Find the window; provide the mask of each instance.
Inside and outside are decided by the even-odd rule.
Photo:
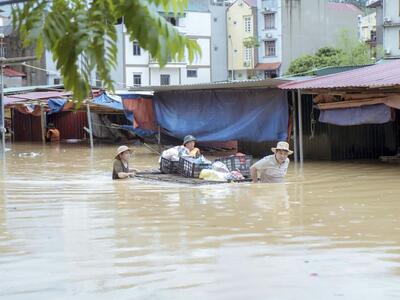
[[[266,41],[264,42],[265,48],[265,56],[276,56],[276,41]]]
[[[54,78],[53,81],[54,85],[59,85],[60,83],[60,79],[58,78]]]
[[[264,16],[264,28],[267,29],[271,29],[275,28],[275,13],[266,13]]]
[[[248,33],[252,32],[251,31],[251,17],[244,17],[244,31]]]
[[[264,72],[265,78],[276,78],[278,76],[277,71],[278,70],[273,70],[269,71],[266,71]]]
[[[168,74],[161,74],[160,77],[160,85],[170,85],[170,75]]]
[[[141,74],[133,74],[133,84],[136,88],[136,86],[141,86]]]
[[[133,55],[136,56],[140,56],[141,54],[141,49],[138,42],[133,42]]]
[[[250,48],[245,48],[244,55],[244,61],[246,62],[250,62],[252,57],[252,49]]]
[[[173,25],[174,26],[179,26],[179,19],[175,17],[165,17],[167,21]]]
[[[190,78],[197,78],[197,70],[187,70],[187,77]]]

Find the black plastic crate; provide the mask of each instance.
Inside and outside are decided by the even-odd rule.
[[[172,161],[165,158],[161,157],[160,165],[160,169],[162,173],[167,174],[179,174],[179,161]]]
[[[198,178],[201,171],[201,170],[206,169],[211,169],[213,164],[209,163],[195,163],[196,159],[187,157],[181,157],[179,161],[179,168],[180,174],[186,177],[189,177]]]
[[[230,171],[238,171],[245,177],[250,177],[250,168],[252,164],[252,155],[232,155],[230,156],[216,159],[215,161],[219,161],[225,164],[229,170]]]

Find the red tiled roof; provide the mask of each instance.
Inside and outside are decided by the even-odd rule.
[[[25,73],[18,71],[9,67],[7,67],[3,69],[4,73],[4,76],[9,77],[25,77],[26,75]]]
[[[343,3],[329,2],[327,5],[328,9],[332,9],[344,11],[351,11],[356,12],[361,14],[362,12],[359,8],[352,4]]]
[[[260,70],[271,71],[276,70],[280,67],[281,63],[279,62],[275,63],[260,63],[255,66],[255,70]]]
[[[400,85],[400,60],[396,60],[392,62],[382,63],[353,70],[329,75],[299,82],[291,82],[280,85],[279,88],[284,89],[317,89],[340,88],[363,87],[375,88]]]

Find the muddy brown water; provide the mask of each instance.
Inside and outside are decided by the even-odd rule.
[[[14,144],[6,156],[6,163],[0,162],[0,299],[273,299],[400,299],[400,166],[366,162],[306,162],[303,174],[291,163],[286,184],[228,184],[200,186],[190,186],[139,180],[111,181],[111,167],[115,146],[97,146],[92,153],[86,146],[72,145],[44,146],[40,144]],[[157,157],[146,149],[138,147],[131,163],[140,170],[157,167]]]

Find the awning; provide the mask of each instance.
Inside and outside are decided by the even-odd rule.
[[[368,106],[340,109],[321,110],[319,118],[319,122],[326,123],[343,126],[348,126],[366,124],[383,124],[393,120],[392,109],[384,104],[374,105]]]
[[[255,66],[255,70],[272,71],[279,69],[281,65],[281,62],[278,62],[274,63],[260,63]]]

